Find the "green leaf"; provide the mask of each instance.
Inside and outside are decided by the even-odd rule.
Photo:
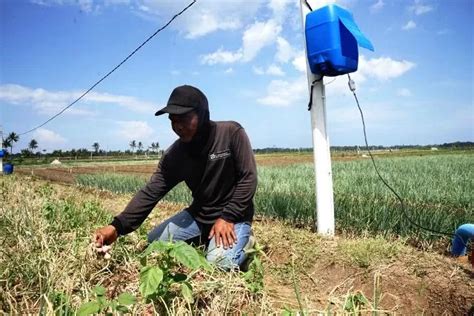
[[[200,255],[199,254],[200,265],[205,271],[210,272],[214,269],[213,268],[211,264],[210,264],[204,256]]]
[[[284,306],[284,309],[281,314],[283,316],[291,316],[293,315],[293,311],[287,306]]]
[[[174,245],[170,252],[170,255],[175,258],[178,262],[182,264],[186,267],[194,270],[200,268],[201,264],[200,256],[194,247],[191,246],[184,242],[179,242]]]
[[[173,274],[172,278],[174,282],[182,282],[186,280],[187,279],[187,275],[186,274],[178,273],[174,275]]]
[[[356,299],[360,304],[361,305],[367,305],[365,306],[369,305],[369,303],[367,299],[363,294],[359,292],[360,293],[357,293],[355,297]]]
[[[100,310],[100,308],[98,302],[94,301],[90,301],[92,302],[88,302],[81,305],[78,311],[78,316],[82,316],[94,314],[99,312]]]
[[[190,304],[192,304],[194,301],[192,290],[192,289],[189,283],[186,282],[181,284],[181,292],[185,300]]]
[[[155,241],[150,244],[145,250],[142,254],[142,256],[147,256],[154,252],[163,252],[171,248],[172,246],[173,245],[168,242],[166,242],[159,240],[161,241]]]
[[[117,311],[124,313],[130,313],[129,309],[125,306],[121,305],[118,305],[116,308]]]
[[[130,305],[135,304],[137,300],[134,296],[129,293],[126,292],[121,294],[118,297],[118,302],[122,305]]]
[[[105,298],[105,296],[99,295],[97,297],[97,301],[99,305],[99,308],[102,309],[107,308],[109,305],[108,301]]]
[[[97,284],[93,290],[94,293],[98,296],[104,296],[106,292],[106,289],[103,287],[98,285]]]
[[[139,259],[141,267],[142,266],[146,266],[147,264],[147,256],[143,255],[141,255]]]
[[[114,311],[115,311],[117,307],[118,303],[114,300],[115,301],[112,301],[109,305],[113,312]]]
[[[140,285],[139,289],[143,297],[148,297],[156,292],[163,278],[163,271],[156,267],[151,267],[147,266],[142,269],[140,273]]]

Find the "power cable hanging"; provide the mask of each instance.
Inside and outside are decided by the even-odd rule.
[[[321,77],[312,81],[310,88],[310,97],[308,105],[308,111],[311,111],[313,100],[313,89],[314,87],[317,82],[321,82],[323,80],[324,76],[321,76]]]
[[[25,132],[18,134],[21,136],[29,133],[45,125],[63,113],[69,108],[75,104],[79,101],[98,85],[115,71],[121,66],[139,50],[154,37],[160,32],[170,25],[175,19],[187,10],[193,5],[194,5],[197,0],[194,0],[182,10],[178,13],[173,16],[166,24],[157,30],[150,36],[115,67],[94,84],[85,92],[71,103],[65,107],[56,114],[43,123]]]
[[[423,226],[418,223],[411,218],[408,214],[406,210],[405,204],[403,200],[399,194],[393,189],[381,175],[378,169],[371,151],[368,144],[365,122],[363,112],[360,106],[357,96],[355,92],[355,84],[348,73],[348,82],[349,88],[353,94],[358,108],[360,113],[363,127],[363,131],[365,143],[366,148],[368,152],[375,170],[378,177],[389,190],[395,195],[399,202],[401,207],[403,216],[407,219],[410,224],[433,234],[449,236],[452,237],[458,235],[455,233],[451,233],[439,231],[429,228]]]

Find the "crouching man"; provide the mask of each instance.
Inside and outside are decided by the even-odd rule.
[[[165,152],[149,182],[133,197],[123,212],[116,216],[110,225],[98,229],[95,234],[96,247],[112,244],[121,235],[125,235],[137,229],[147,217],[158,202],[177,184],[184,181],[192,192],[193,201],[189,206],[157,226],[148,235],[148,243],[156,240],[196,242],[207,247],[207,259],[223,269],[231,269],[240,267],[247,257],[244,249],[249,247],[253,242],[251,226],[254,212],[253,198],[257,184],[256,164],[249,140],[243,128],[236,122],[215,122],[210,120],[207,97],[198,89],[187,84],[176,88],[172,91],[166,107],[156,112],[157,116],[167,113],[173,130],[180,137]]]

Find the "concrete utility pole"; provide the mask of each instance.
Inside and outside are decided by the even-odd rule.
[[[311,120],[313,144],[313,154],[315,166],[316,190],[316,206],[317,230],[318,234],[329,236],[334,236],[335,226],[333,188],[331,162],[329,140],[327,133],[326,124],[325,87],[322,79],[311,72],[308,62],[308,58],[306,57],[306,63],[308,84],[308,88],[311,94],[311,85],[313,81],[321,79],[314,84],[312,95]],[[301,15],[302,19],[303,33],[305,30],[305,18],[307,14],[311,12],[304,0],[300,0]],[[307,56],[306,39],[305,41],[305,52]]]

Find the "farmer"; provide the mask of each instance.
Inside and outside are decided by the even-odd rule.
[[[452,243],[452,248],[451,252],[454,257],[462,257],[466,255],[467,245],[470,240],[474,240],[474,223],[467,223],[458,227],[455,233]],[[471,253],[471,262],[474,269],[474,248]]]
[[[113,219],[110,225],[98,229],[95,234],[96,247],[112,244],[121,235],[125,235],[137,229],[147,217],[158,202],[177,184],[184,181],[192,192],[193,201],[190,205],[151,230],[148,235],[148,243],[158,240],[169,241],[184,241],[207,245],[207,259],[223,269],[231,269],[241,266],[247,257],[244,249],[251,247],[253,242],[251,226],[254,212],[253,198],[257,184],[256,164],[249,140],[242,126],[233,121],[215,122],[209,119],[208,99],[200,90],[192,86],[184,85],[173,90],[165,107],[154,114],[158,116],[167,113],[173,130],[180,137],[164,153],[156,170],[146,185],[138,191],[123,211]]]

